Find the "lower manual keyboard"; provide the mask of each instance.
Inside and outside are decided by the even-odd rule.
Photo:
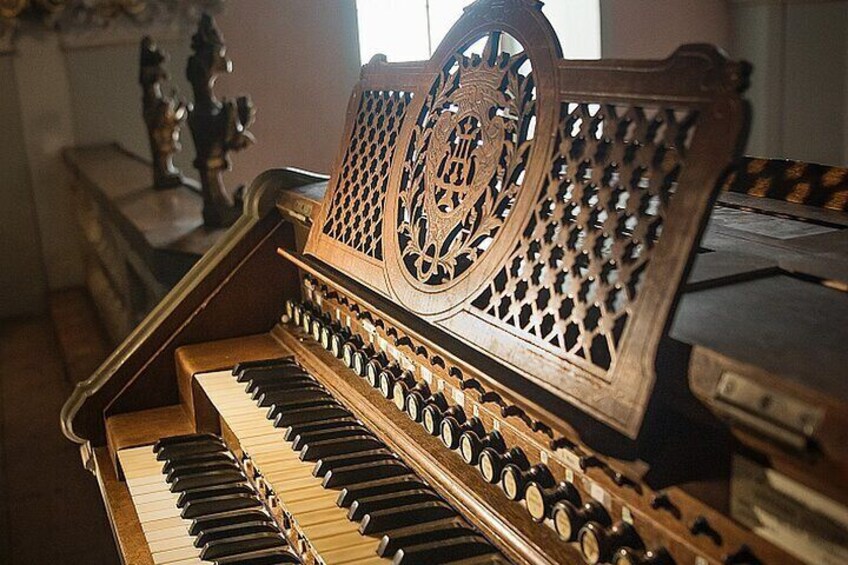
[[[120,450],[118,456],[134,504],[155,565],[182,565],[212,563],[223,565],[269,565],[302,563],[290,549],[282,531],[245,475],[239,462],[220,437],[208,433],[162,439],[154,445]]]
[[[459,564],[508,563],[499,552],[317,381],[291,359],[241,364],[232,371],[199,374],[194,377],[237,440],[245,455],[245,468],[252,469],[259,481],[268,485],[321,561],[327,564],[352,565],[392,562],[398,564]]]

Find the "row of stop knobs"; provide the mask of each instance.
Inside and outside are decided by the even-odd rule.
[[[326,314],[308,304],[300,304],[290,301],[285,310],[289,319],[362,378],[416,422],[420,423],[430,435],[439,436],[446,447],[457,452],[467,464],[476,466],[486,482],[500,485],[507,498],[514,501],[524,501],[532,519],[540,523],[550,519],[557,533],[564,541],[576,543],[583,558],[588,564],[609,563],[616,565],[665,565],[674,563],[665,550],[647,551],[632,525],[623,522],[613,523],[604,506],[594,500],[583,502],[577,489],[570,483],[556,481],[545,464],[531,465],[521,447],[508,448],[498,430],[487,433],[478,417],[467,417],[462,406],[450,405],[443,392],[433,392],[425,381],[418,382],[411,371],[405,370],[395,361],[390,361],[384,352],[379,351]]]

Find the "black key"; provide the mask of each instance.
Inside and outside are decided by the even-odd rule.
[[[450,565],[510,565],[510,562],[500,554],[494,553],[475,557],[446,562]]]
[[[246,393],[253,393],[258,389],[262,389],[269,387],[282,385],[295,386],[301,386],[305,384],[318,384],[315,379],[303,371],[282,376],[274,374],[270,374],[266,373],[253,376],[247,382],[245,389]]]
[[[255,496],[251,495],[237,494],[239,495],[228,495],[190,502],[184,507],[180,514],[183,519],[194,519],[204,516],[237,510],[253,509],[262,508],[262,504]]]
[[[291,441],[299,434],[316,431],[333,429],[341,426],[358,425],[364,425],[351,415],[343,417],[330,419],[322,421],[293,424],[284,432],[284,440]]]
[[[305,369],[293,361],[286,363],[270,364],[265,366],[249,367],[240,373],[240,375],[244,376],[244,382],[248,381],[254,376],[269,374],[285,375],[295,372],[306,372]]]
[[[191,467],[195,465],[200,465],[208,463],[216,463],[223,464],[230,463],[237,464],[235,459],[229,452],[219,452],[221,453],[201,454],[194,456],[169,461],[164,464],[162,472],[168,476],[172,471]]]
[[[265,367],[279,365],[287,365],[294,364],[295,360],[293,355],[287,355],[278,357],[237,362],[232,371],[233,376],[239,374],[247,369]]]
[[[274,533],[265,533],[251,534],[225,540],[213,541],[206,545],[199,555],[202,560],[213,560],[229,556],[238,555],[254,551],[279,547],[283,548],[287,547],[286,542],[281,533],[276,532]]]
[[[223,444],[223,442],[219,436],[209,433],[196,433],[192,434],[189,434],[167,437],[159,439],[153,446],[153,450],[157,453],[164,447],[189,443],[193,443],[206,440],[217,441]]]
[[[348,485],[341,490],[337,503],[340,508],[348,507],[358,498],[420,488],[427,486],[415,475],[410,473],[393,477],[377,479]]]
[[[279,390],[270,390],[266,392],[263,387],[259,387],[259,394],[256,399],[261,399],[266,402],[285,401],[292,398],[334,398],[323,386],[312,386],[316,383],[308,383],[304,386]]]
[[[177,506],[182,509],[187,503],[219,496],[237,494],[243,494],[256,495],[255,490],[247,483],[230,484],[183,491],[178,497]]]
[[[304,373],[283,377],[277,377],[265,379],[255,378],[248,381],[245,387],[245,392],[251,395],[255,398],[261,391],[266,391],[271,389],[278,390],[289,390],[294,388],[311,387],[309,386],[321,388],[323,387],[310,376]]]
[[[273,565],[302,564],[300,558],[288,549],[278,548],[264,550],[226,557],[214,560],[214,565]]]
[[[312,473],[316,477],[323,477],[330,471],[336,468],[364,463],[395,460],[398,458],[387,449],[382,448],[353,453],[333,456],[320,459],[317,461]]]
[[[456,516],[456,511],[442,501],[430,501],[402,507],[379,510],[366,514],[360,523],[359,532],[365,535],[381,534],[393,529],[405,527],[410,525],[448,518]]]
[[[348,416],[352,416],[348,410],[336,404],[330,405],[313,407],[296,410],[275,416],[274,423],[275,427],[281,428],[288,427],[294,424],[312,422]]]
[[[433,541],[466,535],[473,532],[462,518],[455,517],[388,531],[382,538],[376,553],[381,557],[391,558],[400,548],[419,544],[428,541]]]
[[[270,408],[278,397],[276,395],[282,392],[301,392],[305,393],[310,392],[317,395],[326,390],[322,386],[315,384],[311,384],[303,387],[292,389],[275,390],[265,391],[261,388],[254,392],[251,398],[260,408]]]
[[[348,514],[348,519],[354,521],[359,521],[368,513],[378,510],[393,508],[415,504],[422,502],[435,501],[440,499],[437,494],[429,489],[413,489],[407,491],[369,496],[356,499],[350,507]]]
[[[341,408],[341,406],[335,399],[329,398],[312,398],[314,399],[300,400],[289,404],[283,403],[273,403],[268,412],[267,418],[272,421],[276,421],[282,417],[285,419],[286,416],[309,409],[333,407],[337,407]]]
[[[193,475],[177,477],[171,484],[170,491],[175,493],[187,490],[233,483],[245,482],[246,478],[240,470],[229,470],[225,471],[215,471]]]
[[[197,547],[203,547],[213,541],[223,540],[252,534],[263,533],[269,533],[280,532],[276,525],[265,521],[254,521],[217,527],[204,530],[196,537],[194,544]]]
[[[260,406],[264,405],[268,405],[272,408],[283,408],[316,401],[328,403],[336,403],[336,400],[327,391],[320,389],[307,389],[309,390],[291,391],[279,391],[267,394],[260,394]],[[274,414],[273,410],[268,414]]]
[[[287,366],[295,364],[294,360],[292,356],[260,360],[243,362],[236,364],[232,371],[232,375],[238,377],[244,374],[245,371],[249,369],[255,369],[278,366]],[[239,382],[243,382],[240,379]]]
[[[259,406],[271,406],[279,404],[283,406],[296,404],[300,402],[311,400],[318,400],[331,401],[335,402],[335,399],[326,389],[313,387],[301,389],[272,391],[267,393],[261,392],[257,399],[260,403]]]
[[[339,438],[310,442],[300,451],[299,458],[304,461],[315,461],[321,458],[354,453],[363,451],[372,450],[384,447],[384,443],[372,436],[364,435],[343,438]]]
[[[271,385],[263,385],[254,389],[250,394],[252,400],[257,401],[262,408],[268,406],[272,403],[271,394],[285,391],[306,391],[311,390],[313,391],[326,390],[321,384],[313,381],[297,381],[289,383],[278,383]]]
[[[263,367],[250,368],[241,373],[237,378],[237,382],[242,382],[247,383],[256,378],[276,378],[283,379],[289,376],[306,373],[303,368],[296,364],[289,364],[285,365],[278,365]]]
[[[170,438],[162,438],[153,446],[157,453],[170,449],[178,449],[187,448],[193,445],[220,445],[226,447],[225,443],[222,437],[211,433],[202,433],[198,434],[189,434],[181,436],[174,436]]]
[[[234,461],[228,461],[222,462],[215,461],[211,462],[196,463],[192,465],[186,465],[173,469],[165,475],[167,482],[172,483],[178,478],[183,477],[211,472],[232,470],[236,471],[240,470],[240,466]]]
[[[377,463],[367,463],[350,465],[336,468],[331,470],[325,475],[322,483],[325,488],[337,488],[352,484],[380,478],[402,475],[410,473],[410,469],[403,463],[397,460],[390,460]]]
[[[273,519],[263,510],[238,510],[234,511],[226,512],[199,517],[194,520],[189,528],[189,532],[192,536],[196,536],[207,529],[219,527],[227,525],[255,521],[266,521],[273,522]]]
[[[172,460],[207,454],[226,452],[227,448],[223,441],[216,439],[190,443],[185,443],[162,447],[157,454],[157,460],[163,461]]]
[[[323,429],[300,433],[292,441],[292,450],[299,451],[309,442],[363,435],[374,436],[368,429],[361,425],[348,425],[327,429]]]
[[[423,543],[418,545],[401,548],[394,556],[392,565],[430,565],[449,562],[497,552],[481,535],[470,535],[432,542]]]

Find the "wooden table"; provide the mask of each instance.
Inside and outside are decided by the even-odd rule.
[[[210,230],[203,227],[202,212],[203,201],[197,184],[188,178],[181,187],[156,191],[153,187],[150,163],[115,144],[67,148],[63,155],[74,176],[73,188],[77,215],[84,237],[86,268],[86,283],[110,335],[115,342],[121,341],[215,242],[225,230]]]

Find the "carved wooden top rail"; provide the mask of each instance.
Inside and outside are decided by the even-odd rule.
[[[664,61],[566,61],[540,3],[527,0],[479,0],[468,7],[428,62],[390,63],[377,57],[364,67],[349,104],[344,137],[324,203],[304,250],[434,325],[449,332],[626,435],[637,437],[655,379],[654,358],[717,191],[718,178],[742,145],[748,110],[740,95],[747,82],[748,66],[726,60],[714,47],[685,45]]]

